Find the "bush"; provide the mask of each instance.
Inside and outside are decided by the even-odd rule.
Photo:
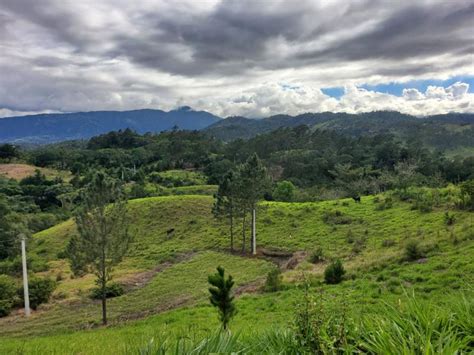
[[[267,275],[266,281],[264,289],[268,292],[274,292],[278,291],[282,289],[282,279],[281,272],[279,268],[274,268],[276,269],[271,270]]]
[[[53,226],[58,223],[58,217],[55,215],[51,213],[34,213],[36,214],[30,216],[28,222],[28,226],[29,230],[33,233],[46,229]]]
[[[414,240],[409,240],[405,246],[405,259],[408,261],[412,261],[417,260],[423,257],[424,256],[422,252],[418,241]]]
[[[277,201],[281,201],[290,202],[294,200],[295,190],[295,186],[289,181],[284,180],[284,181],[279,182],[277,183],[275,188],[273,191],[273,198]]]
[[[393,201],[392,197],[389,196],[382,199],[375,199],[374,197],[374,202],[377,203],[376,210],[381,211],[389,209],[393,207]]]
[[[106,286],[105,292],[106,298],[112,298],[120,296],[124,294],[124,291],[123,286],[117,283],[111,283]],[[94,289],[93,287],[90,297],[93,299],[102,299],[102,290],[100,287],[96,287]]]
[[[10,277],[6,275],[0,275],[0,317],[3,317],[9,314],[14,303],[16,288],[14,280]]]
[[[331,264],[327,266],[324,272],[324,278],[326,283],[329,284],[337,284],[341,282],[343,278],[343,277],[346,272],[341,261],[342,260],[337,259],[337,260],[332,262]]]
[[[352,219],[351,217],[346,215],[342,212],[338,210],[333,210],[329,211],[324,211],[322,217],[323,221],[327,224],[350,224],[352,223]]]
[[[454,224],[456,220],[456,216],[448,211],[446,211],[444,217],[445,224],[449,226],[454,225]]]
[[[429,192],[422,191],[417,194],[416,195],[414,203],[412,207],[413,210],[418,210],[424,213],[432,212],[433,208],[434,204],[435,204],[433,196],[428,193]]]
[[[463,202],[464,209],[465,208],[470,210],[474,210],[474,179],[471,180],[467,181],[466,181],[462,184],[461,185],[461,191]]]
[[[22,272],[22,261],[20,256],[15,256],[17,257],[6,259],[0,262],[0,274],[7,274],[13,276],[20,276]],[[32,254],[27,260],[27,266],[29,271],[34,272],[40,272],[47,271],[49,266],[45,260],[38,257]]]
[[[324,261],[324,256],[323,249],[320,247],[319,247],[314,251],[312,252],[310,256],[309,261],[314,264]]]
[[[30,305],[32,309],[36,310],[39,305],[43,303],[47,303],[51,295],[56,287],[56,282],[50,278],[43,278],[33,277],[29,279],[28,285],[29,293]],[[18,295],[23,303],[24,301],[24,296],[23,285],[17,291]]]

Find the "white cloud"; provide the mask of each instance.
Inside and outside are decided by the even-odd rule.
[[[232,116],[263,117],[283,113],[294,115],[310,112],[340,112],[357,113],[386,110],[397,111],[411,115],[420,116],[453,112],[473,112],[474,94],[468,92],[469,85],[465,83],[456,83],[446,88],[430,86],[424,94],[416,89],[405,89],[402,96],[397,96],[364,89],[353,85],[346,85],[344,94],[339,100],[324,94],[320,89],[310,85],[294,84],[290,86],[273,83],[266,83],[258,87],[244,91],[228,98],[224,97],[214,97],[208,100],[197,100],[191,104],[195,108],[209,111],[221,116]]]
[[[404,83],[414,80],[445,79],[472,75],[472,14],[474,7],[468,2],[447,2],[439,0],[427,0],[420,2],[386,1],[374,2],[370,0],[317,2],[306,0],[291,3],[287,1],[257,2],[252,0],[228,1],[159,0],[136,3],[125,0],[82,1],[36,0],[1,0],[0,8],[0,117],[17,112],[119,110],[146,108],[171,109],[179,103],[225,116],[237,114],[258,117],[280,113],[296,114],[301,112],[338,111],[356,112],[384,109],[400,110],[418,115],[451,111],[465,112],[472,109],[472,98],[466,83],[456,83],[447,88],[431,87],[424,92],[407,88],[400,97],[358,89],[365,84],[374,85],[391,82]],[[319,88],[347,86],[346,94],[339,100],[324,95]]]

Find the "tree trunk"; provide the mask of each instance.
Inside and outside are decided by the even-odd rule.
[[[101,286],[102,290],[101,294],[102,298],[102,317],[103,325],[107,325],[107,317],[106,296],[106,285],[107,281],[106,274],[105,255],[105,251],[103,247],[102,254],[102,264],[101,262],[102,273]]]
[[[252,211],[252,254],[255,255],[257,254],[256,247],[256,211],[255,206]]]
[[[231,213],[230,220],[230,250],[232,254],[234,251],[234,238],[233,221],[233,216]]]
[[[243,216],[242,229],[242,236],[243,240],[242,247],[242,252],[245,253],[246,251],[246,242],[245,227],[245,223],[246,219],[245,212]]]
[[[105,282],[103,282],[102,289],[102,317],[103,325],[107,325],[107,319],[106,300],[106,291]]]

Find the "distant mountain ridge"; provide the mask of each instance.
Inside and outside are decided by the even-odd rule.
[[[320,113],[307,113],[295,116],[285,115],[276,115],[261,119],[251,119],[243,117],[229,117],[224,119],[204,111],[194,111],[188,105],[169,112],[149,109],[129,111],[103,111],[57,114],[45,114],[4,118],[0,120],[0,142],[27,143],[43,144],[71,140],[85,139],[114,130],[129,128],[141,133],[167,131],[176,126],[180,129],[191,130],[201,130],[211,136],[225,141],[229,141],[241,138],[246,139],[281,128],[305,125],[311,129],[330,130],[356,137],[383,134],[392,134],[406,141],[417,140],[430,147],[445,150],[453,150],[464,147],[474,152],[474,114],[453,113],[433,116],[417,117],[397,112],[385,111],[356,114],[324,112]]]
[[[116,130],[130,128],[140,133],[153,132],[159,132],[171,129],[176,126],[181,129],[192,130],[200,130],[222,119],[205,111],[194,111],[189,107],[185,106],[175,110],[167,111],[149,109],[126,111],[100,111],[54,114],[43,114],[13,117],[4,118],[0,119],[0,142],[27,143],[51,143],[68,140],[87,139],[93,136]]]
[[[429,147],[444,150],[452,150],[461,147],[466,147],[474,151],[474,114],[451,113],[442,115],[419,117],[388,111],[381,111],[357,114],[339,113],[307,113],[295,116],[283,115],[278,115],[259,120],[237,117],[231,117],[217,122],[204,129],[208,134],[220,139],[227,141],[241,138],[246,139],[281,128],[305,125],[313,129],[336,131],[353,137],[370,136],[384,134],[391,134],[405,141],[418,140]]]

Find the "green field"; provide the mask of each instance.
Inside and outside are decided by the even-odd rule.
[[[224,266],[237,282],[237,315],[231,324],[232,330],[246,336],[272,329],[288,327],[292,322],[295,304],[301,299],[302,292],[299,286],[303,278],[310,280],[314,294],[322,290],[337,305],[340,299],[347,303],[351,314],[356,318],[369,314],[378,314],[385,303],[396,304],[405,302],[406,295],[415,292],[418,297],[439,305],[448,304],[453,297],[471,297],[474,278],[474,222],[472,213],[453,209],[453,187],[442,191],[432,211],[424,212],[414,208],[414,202],[402,202],[394,197],[392,207],[384,205],[389,195],[363,197],[360,204],[348,199],[309,203],[266,202],[261,204],[258,215],[258,244],[261,249],[273,249],[297,252],[305,257],[320,246],[324,253],[324,263],[313,264],[301,257],[293,268],[283,268],[284,290],[274,293],[264,293],[261,289],[267,272],[277,266],[262,255],[252,257],[228,254],[227,227],[211,215],[212,197],[190,195],[157,197],[133,200],[129,204],[130,228],[134,241],[127,257],[115,270],[115,279],[128,287],[125,295],[108,300],[111,324],[106,328],[100,326],[100,304],[88,297],[89,289],[94,286],[93,277],[72,278],[66,260],[59,259],[69,237],[75,230],[73,222],[68,221],[35,235],[29,247],[31,254],[48,262],[49,270],[44,273],[60,280],[51,302],[40,307],[28,321],[16,314],[0,319],[0,353],[115,353],[134,352],[153,338],[188,336],[200,336],[218,328],[217,316],[207,302],[207,276],[219,265]],[[322,283],[323,270],[332,258],[341,258],[347,270],[346,280],[339,285],[329,286]],[[418,240],[423,257],[411,262],[404,260],[405,245],[412,240]],[[447,226],[444,215],[448,209],[455,215],[455,223]]]

